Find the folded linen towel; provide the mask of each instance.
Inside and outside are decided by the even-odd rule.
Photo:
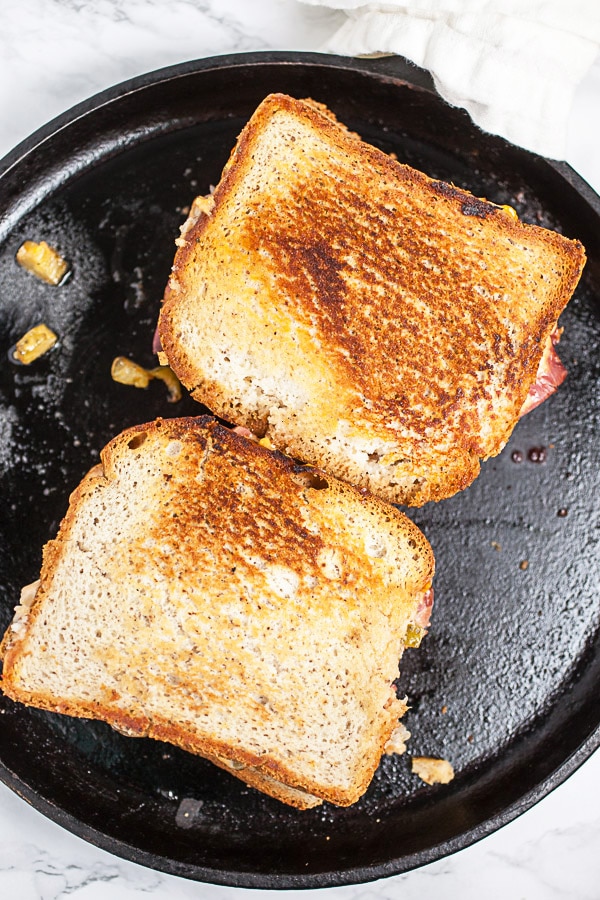
[[[308,3],[346,10],[348,18],[322,49],[345,55],[358,56],[379,53],[399,54],[431,72],[438,92],[450,104],[465,108],[479,127],[539,154],[556,159],[564,159],[566,153],[567,127],[575,90],[598,55],[600,48],[600,0],[418,0],[363,3],[358,0],[303,0]]]

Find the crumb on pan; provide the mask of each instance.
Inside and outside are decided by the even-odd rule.
[[[385,754],[389,755],[396,754],[400,755],[406,752],[406,743],[409,739],[411,735],[402,722],[399,722],[385,745],[384,750]]]
[[[449,760],[429,757],[412,757],[412,772],[427,784],[432,785],[437,783],[446,784],[453,780],[454,776],[454,770]]]

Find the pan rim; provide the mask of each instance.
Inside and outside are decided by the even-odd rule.
[[[234,887],[271,890],[315,889],[355,885],[404,874],[432,863],[472,846],[512,822],[539,802],[567,780],[600,746],[600,724],[583,744],[556,770],[527,793],[500,813],[444,842],[402,858],[391,859],[381,864],[355,866],[324,873],[279,873],[269,874],[213,868],[181,862],[143,850],[123,840],[113,838],[86,823],[44,798],[13,773],[0,760],[0,781],[44,816],[78,837],[103,850],[125,860],[171,875],[203,883]]]

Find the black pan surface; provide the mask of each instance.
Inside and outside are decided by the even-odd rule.
[[[436,600],[431,630],[421,649],[404,654],[400,687],[410,699],[411,754],[448,757],[457,775],[448,786],[427,787],[410,773],[409,757],[386,757],[365,797],[351,809],[322,808],[300,813],[255,792],[201,759],[151,740],[125,738],[105,725],[29,710],[1,698],[0,778],[54,821],[111,852],[163,871],[207,882],[267,888],[314,887],[355,883],[406,871],[473,843],[524,811],[567,777],[600,743],[599,563],[600,503],[598,480],[600,421],[600,200],[566,165],[550,163],[478,131],[463,112],[448,107],[434,94],[427,75],[397,59],[358,61],[314,54],[264,53],[207,59],[154,73],[98,95],[42,129],[3,160],[0,182],[0,487],[0,627],[7,627],[22,585],[38,577],[42,544],[55,534],[69,495],[105,443],[125,426],[162,416],[196,414],[203,410],[189,399],[170,406],[161,382],[143,392],[111,382],[110,363],[120,353],[152,366],[152,331],[173,255],[173,242],[192,197],[216,183],[239,129],[265,95],[276,90],[323,101],[350,127],[398,158],[495,202],[513,204],[522,218],[582,239],[590,257],[583,279],[561,322],[565,330],[559,349],[570,376],[555,396],[520,422],[503,454],[485,464],[478,480],[461,495],[410,513],[429,537],[437,557]],[[13,257],[26,238],[55,244],[72,265],[72,277],[60,288],[47,287],[19,268]],[[29,367],[17,367],[8,358],[17,337],[42,320],[60,335],[59,347]]]

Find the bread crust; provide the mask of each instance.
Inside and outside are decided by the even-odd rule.
[[[4,638],[2,691],[16,701],[63,714],[106,721],[121,732],[166,741],[213,761],[248,784],[301,809],[325,801],[349,806],[366,790],[392,731],[406,708],[390,688],[404,644],[405,632],[434,573],[432,549],[418,528],[401,513],[314,468],[302,466],[219,425],[214,418],[158,420],[125,430],[102,450],[102,467],[94,467],[73,493],[57,537],[45,546],[40,581],[33,604],[17,617]],[[332,731],[331,756],[341,771],[330,778],[322,735],[345,707],[346,698],[361,697],[358,707],[348,706],[349,734],[358,722],[354,749],[340,749],[342,731]],[[317,703],[302,696],[306,684],[312,684]]]
[[[472,482],[483,460],[500,452],[510,435],[536,373],[546,343],[578,282],[586,258],[581,244],[540,227],[523,224],[504,209],[401,164],[347,130],[317,104],[274,93],[261,104],[240,136],[207,209],[184,226],[160,316],[159,333],[167,360],[194,398],[228,421],[267,436],[281,450],[393,502],[415,505],[449,496]]]

